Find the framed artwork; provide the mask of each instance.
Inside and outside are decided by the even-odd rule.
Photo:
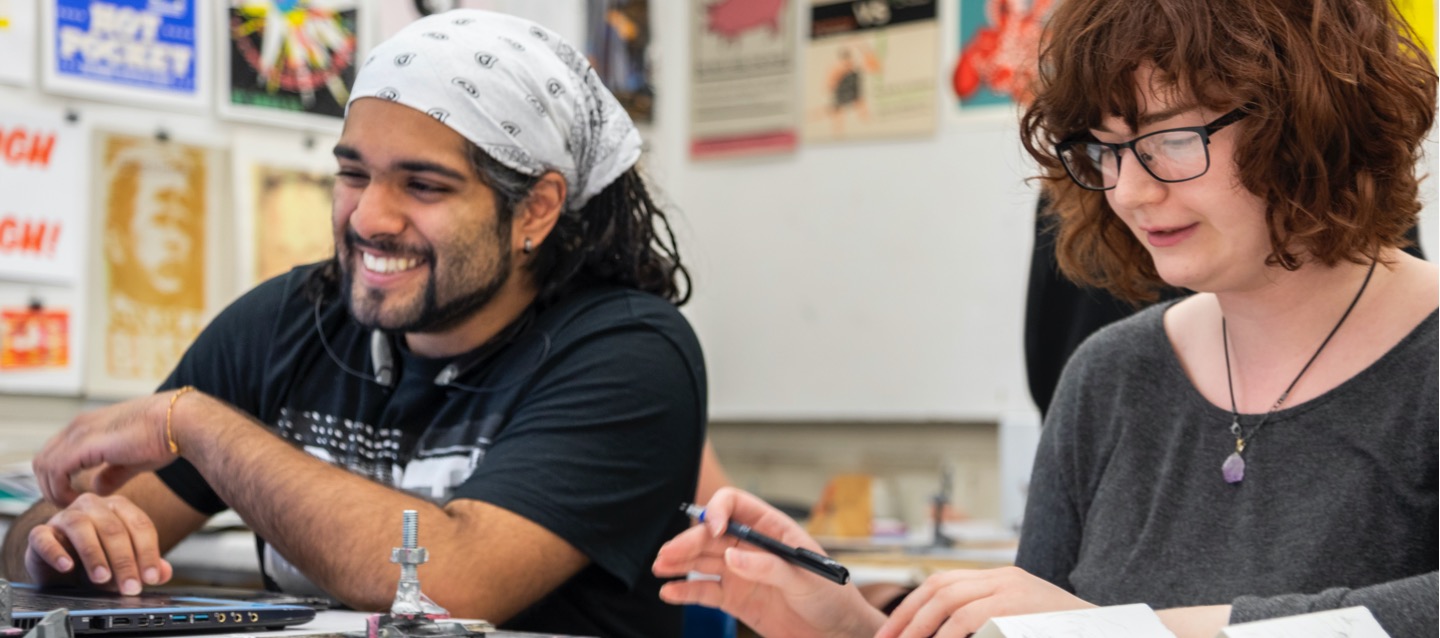
[[[119,398],[148,394],[165,378],[209,319],[223,293],[214,268],[220,233],[215,222],[221,199],[223,153],[213,148],[148,137],[106,132],[97,134],[94,142],[96,191],[94,209],[93,274],[90,287],[92,297],[89,328],[93,350],[87,358],[86,394]]]
[[[45,0],[41,20],[41,78],[43,88],[49,92],[98,100],[190,111],[207,111],[211,98],[208,17],[212,3],[201,0]]]
[[[90,131],[83,122],[69,123],[58,110],[0,107],[0,215],[0,281],[35,282],[79,286],[83,281],[89,223],[87,195]]]
[[[1029,101],[1028,87],[1035,78],[1041,37],[1044,24],[1054,6],[1055,0],[960,0],[960,54],[951,78],[952,86],[962,108],[984,106],[1023,104]]]
[[[586,9],[589,35],[586,50],[593,67],[599,77],[637,124],[646,124],[653,121],[655,92],[650,64],[651,20],[648,0],[588,0]]]
[[[689,129],[691,159],[704,159],[790,152],[797,147],[800,103],[796,88],[799,78],[798,39],[795,32],[796,9],[793,0],[691,0],[691,70],[688,76],[691,111]]]
[[[936,0],[918,0],[906,2],[877,2],[873,0],[813,0],[811,7],[811,33],[806,57],[804,139],[809,142],[905,137],[932,135],[938,126],[939,32]]]
[[[291,139],[268,139],[257,136],[238,137],[231,154],[232,183],[235,188],[237,235],[240,239],[237,263],[240,287],[247,289],[269,278],[283,274],[296,266],[325,259],[334,254],[331,207],[336,165],[330,151],[334,140],[300,144]]]
[[[36,394],[77,395],[81,386],[80,354],[84,352],[83,343],[84,335],[78,322],[84,316],[83,297],[75,288],[0,282],[0,392]]]
[[[218,23],[221,64],[220,96],[217,101],[219,114],[229,119],[334,132],[340,129],[344,110],[361,58],[368,4],[358,0],[294,0],[280,3],[272,0],[225,0]]]
[[[36,14],[36,0],[0,0],[0,59],[6,62],[0,66],[0,83],[22,86],[31,86],[35,82],[35,66],[36,36],[39,31],[39,26]]]

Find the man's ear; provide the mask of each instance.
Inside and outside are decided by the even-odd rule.
[[[564,210],[567,197],[567,185],[562,175],[554,170],[542,175],[532,187],[529,194],[519,207],[512,222],[512,250],[530,254],[541,245],[554,227]]]

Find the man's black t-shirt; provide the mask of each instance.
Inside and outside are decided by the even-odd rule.
[[[654,295],[617,287],[598,287],[578,292],[525,316],[496,342],[451,359],[427,359],[406,351],[400,336],[386,337],[395,363],[393,382],[388,388],[375,381],[371,358],[371,332],[355,323],[340,300],[313,302],[302,292],[313,265],[265,282],[223,311],[190,348],[163,387],[191,386],[235,405],[314,456],[438,503],[460,498],[484,501],[523,516],[560,536],[591,559],[589,567],[504,625],[512,629],[601,636],[673,636],[681,632],[680,610],[658,600],[659,581],[648,570],[660,545],[688,525],[677,505],[693,499],[706,418],[706,379],[700,346],[690,327],[673,305]],[[227,507],[193,467],[182,460],[158,472],[163,481],[192,507],[209,514]],[[435,382],[448,366],[461,371],[447,386]],[[263,560],[270,584],[288,585],[270,567],[269,555]]]

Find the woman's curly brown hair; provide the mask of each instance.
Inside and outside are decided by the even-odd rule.
[[[1264,201],[1272,251],[1266,263],[1294,270],[1307,260],[1332,266],[1341,261],[1364,262],[1385,247],[1401,246],[1421,207],[1415,165],[1435,116],[1437,79],[1434,65],[1414,34],[1388,0],[1064,0],[1048,22],[1034,100],[1021,118],[1022,142],[1040,165],[1058,228],[1057,258],[1063,272],[1078,283],[1102,287],[1129,301],[1151,301],[1164,286],[1147,251],[1109,207],[1103,193],[1084,190],[1071,182],[1054,150],[1055,143],[1098,127],[1104,118],[1114,116],[1138,128],[1137,69],[1153,66],[1150,91],[1222,113],[1239,106],[1249,115],[1236,125],[1236,171],[1241,184]]]

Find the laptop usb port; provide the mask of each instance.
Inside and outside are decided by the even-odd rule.
[[[190,619],[188,615],[182,614],[176,614],[170,616],[170,620],[175,623],[184,623],[189,622]]]
[[[165,618],[161,616],[151,616],[150,620],[153,626],[158,627],[165,626],[166,622]]]
[[[194,622],[206,622],[210,619],[209,614],[194,614],[192,617]]]
[[[106,619],[108,620],[107,625],[110,627],[118,627],[130,625],[130,619],[121,617],[113,617]]]

